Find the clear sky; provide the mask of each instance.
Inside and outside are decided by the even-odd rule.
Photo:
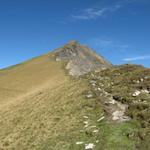
[[[71,40],[77,40],[81,43],[89,46],[114,64],[133,63],[138,64],[142,64],[147,67],[150,67],[150,0],[0,0],[0,69],[11,65],[16,64],[31,58],[48,52],[56,48],[61,46]]]

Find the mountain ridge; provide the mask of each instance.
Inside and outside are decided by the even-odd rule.
[[[56,61],[68,61],[66,65],[66,69],[69,70],[69,74],[75,76],[79,76],[87,73],[94,70],[102,70],[107,68],[112,67],[112,64],[105,60],[102,56],[98,55],[91,49],[85,46],[80,44],[76,41],[71,41],[65,45],[64,46],[53,51],[55,53]]]
[[[61,61],[65,63],[66,67],[65,65],[66,70],[68,70],[69,74],[73,76],[79,76],[87,73],[94,70],[100,71],[101,70],[109,68],[113,66],[112,63],[111,63],[102,56],[98,54],[92,49],[86,46],[81,44],[77,41],[76,40],[72,40],[63,46],[59,48],[57,48],[45,54],[35,57],[32,58],[17,64],[4,68],[0,69],[0,71],[11,69],[15,68],[22,64],[29,62],[40,57],[47,56],[51,55],[50,56],[52,60],[53,57],[56,61]]]

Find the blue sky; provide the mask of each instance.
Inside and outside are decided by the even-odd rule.
[[[68,0],[0,0],[0,69],[11,65],[16,64],[31,58],[48,52],[56,48],[61,46],[71,40],[77,40],[81,43],[89,46],[94,49],[97,53],[102,55],[114,64],[132,63],[141,64],[150,68],[150,0],[78,0],[74,1]]]

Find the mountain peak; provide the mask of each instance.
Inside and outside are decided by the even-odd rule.
[[[63,61],[67,62],[66,69],[69,70],[69,74],[75,76],[79,76],[87,73],[94,70],[102,70],[111,67],[112,65],[101,56],[97,55],[93,50],[85,46],[78,43],[78,42],[74,40],[72,41],[71,41],[62,47],[55,50],[54,52],[56,57],[56,61]]]
[[[67,43],[70,45],[78,45],[79,44],[77,40],[72,40]]]

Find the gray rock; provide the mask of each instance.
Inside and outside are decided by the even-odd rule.
[[[93,95],[92,94],[88,94],[87,96],[86,94],[86,98],[93,98]]]
[[[71,41],[71,42],[65,45],[65,46],[54,51],[56,57],[56,61],[63,61],[67,62],[66,69],[69,70],[69,74],[73,76],[79,76],[87,73],[91,71],[95,71],[102,70],[108,68],[112,66],[112,64],[107,61],[101,56],[98,55],[89,48],[85,46],[81,45],[77,42],[75,41]]]

